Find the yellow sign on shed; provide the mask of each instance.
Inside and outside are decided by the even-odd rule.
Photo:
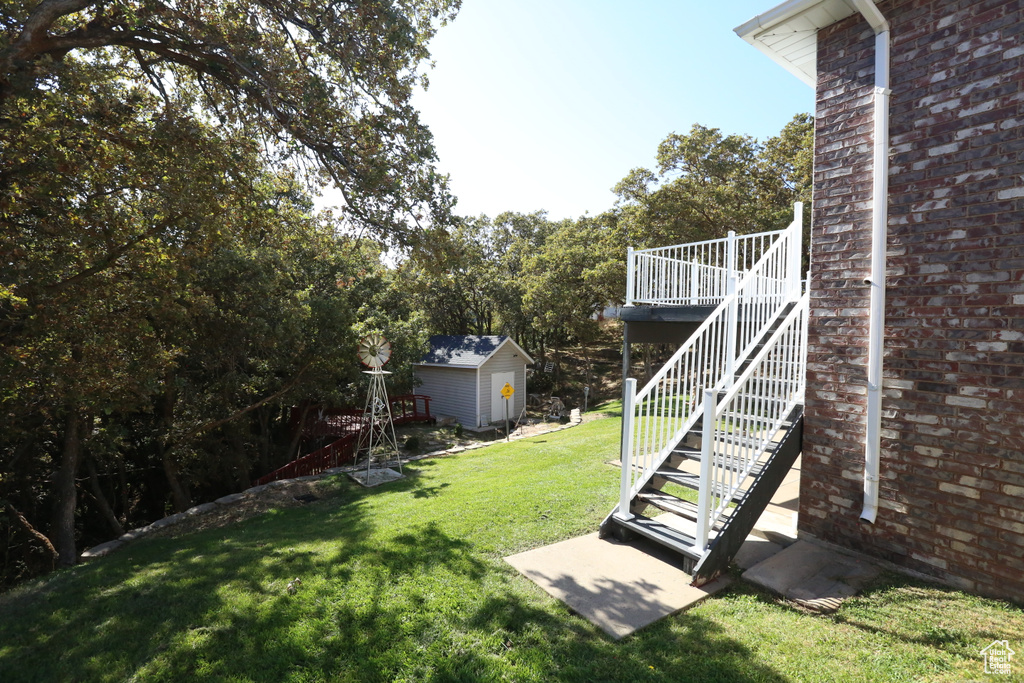
[[[510,399],[513,394],[515,390],[510,384],[506,382],[502,389],[500,393],[506,400]]]

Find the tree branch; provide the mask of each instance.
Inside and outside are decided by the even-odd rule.
[[[311,364],[308,363],[301,368],[294,378],[278,391],[246,407],[239,410],[224,418],[209,422],[186,433],[182,439],[194,437],[228,423],[240,417],[285,394],[293,388],[299,381]]]
[[[36,530],[24,516],[9,503],[6,507],[11,516],[15,518],[25,529],[45,546],[50,553],[55,562],[59,555],[48,537]]]
[[[161,232],[178,220],[181,216],[175,215],[157,224],[150,229],[134,237],[108,253],[106,257],[91,266],[68,278],[43,286],[44,290],[52,293],[92,276],[109,268],[126,252],[145,239]]]

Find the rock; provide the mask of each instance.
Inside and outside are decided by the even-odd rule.
[[[243,492],[246,494],[257,494],[269,488],[270,484],[265,484],[263,485],[255,486],[248,489]]]
[[[127,532],[117,539],[118,540],[123,542],[127,542],[135,539],[142,536],[146,534],[147,527],[142,527],[140,528],[134,529]]]
[[[191,516],[206,513],[216,508],[217,504],[214,502],[209,502],[195,506],[186,511],[185,515]]]
[[[124,543],[121,539],[116,539],[98,545],[83,551],[81,555],[81,560],[85,561],[103,556],[121,547]]]
[[[177,513],[158,520],[150,524],[147,528],[151,530],[163,528],[174,525],[182,521],[186,517],[186,513]]]
[[[230,494],[217,499],[213,502],[217,505],[230,505],[235,503],[245,498],[245,493],[233,493],[235,494]]]

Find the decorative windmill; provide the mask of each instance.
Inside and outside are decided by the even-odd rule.
[[[380,333],[371,333],[360,341],[357,352],[358,360],[370,370],[363,372],[371,376],[365,409],[363,413],[357,452],[367,452],[367,478],[375,458],[381,463],[383,468],[387,468],[392,453],[397,463],[398,471],[401,472],[401,463],[384,378],[392,373],[380,369],[389,361],[391,353],[391,344]]]

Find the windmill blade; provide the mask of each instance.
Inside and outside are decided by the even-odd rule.
[[[380,333],[372,333],[363,338],[360,343],[357,350],[357,356],[359,360],[363,365],[372,369],[378,369],[384,365],[389,361],[391,354],[391,345]]]

